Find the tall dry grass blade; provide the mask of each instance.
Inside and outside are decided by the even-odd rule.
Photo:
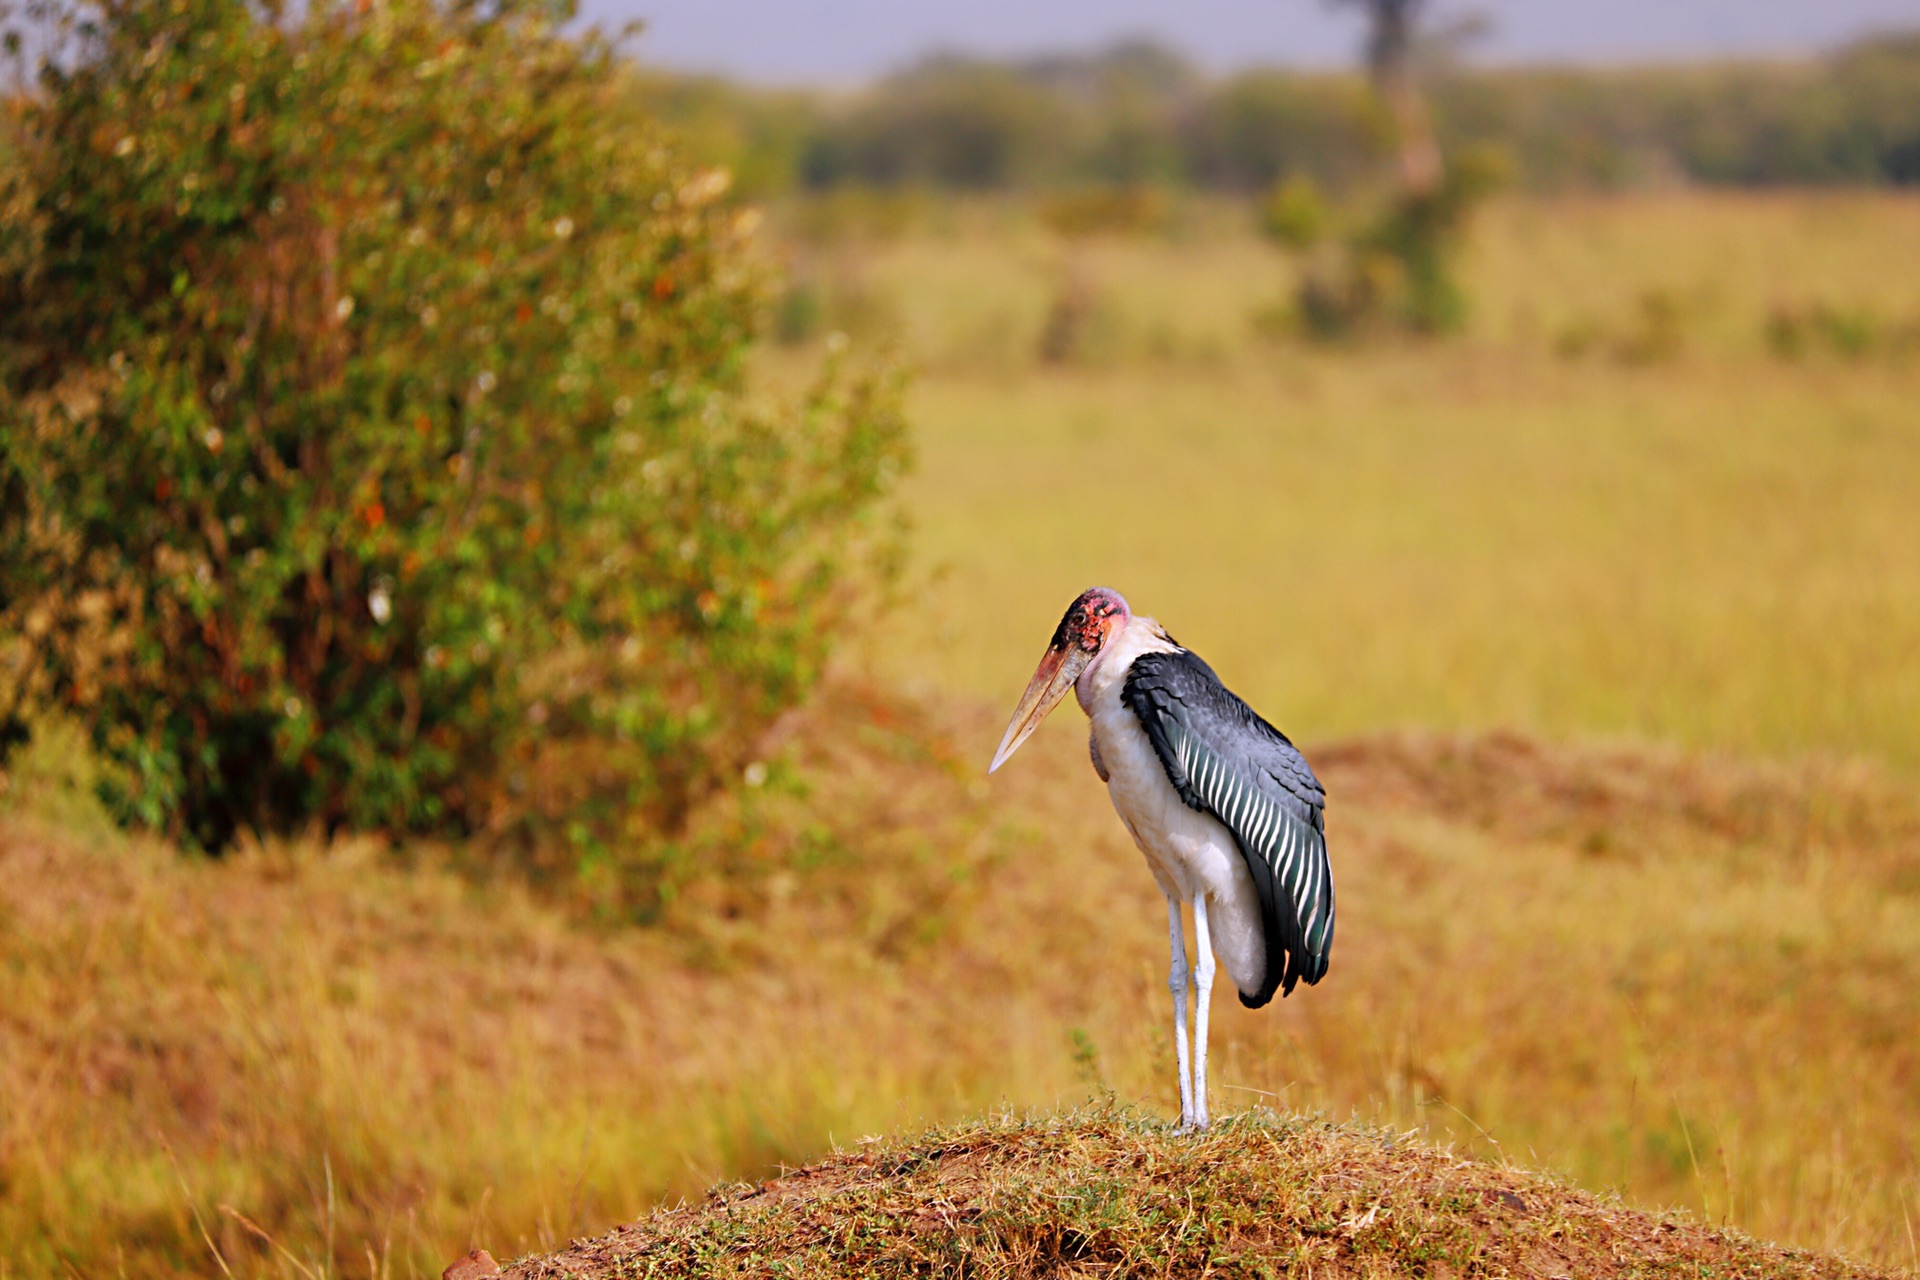
[[[1680,1105],[1677,1095],[1670,1093],[1670,1100],[1682,1130],[1696,1188],[1701,1200],[1702,1213],[1711,1219],[1710,1200],[1702,1172],[1698,1161],[1689,1123],[1684,1110]]]
[[[161,1145],[174,1172],[199,1233],[221,1271],[230,1280],[233,1274],[220,1250],[213,1241],[179,1164],[171,1145],[163,1139]]]
[[[253,1220],[232,1206],[222,1203],[219,1209],[276,1252],[302,1275],[312,1280],[326,1280],[325,1276],[300,1260]]]
[[[322,1159],[326,1191],[325,1253],[325,1269],[328,1280],[331,1280],[334,1270],[335,1251],[334,1246],[336,1213],[335,1212],[335,1189],[330,1154],[323,1152]]]

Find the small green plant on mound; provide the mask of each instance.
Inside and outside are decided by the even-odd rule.
[[[1008,1117],[900,1140],[876,1141],[766,1183],[722,1185],[700,1206],[658,1213],[615,1234],[507,1268],[522,1280],[590,1280],[625,1275],[1132,1276],[1199,1275],[1492,1275],[1846,1277],[1870,1274],[1837,1259],[1782,1249],[1679,1218],[1645,1214],[1538,1174],[1462,1158],[1397,1133],[1257,1110],[1224,1120],[1204,1136],[1176,1135],[1169,1126],[1110,1106],[1056,1116]]]
[[[766,722],[810,687],[847,600],[847,569],[889,541],[870,513],[904,460],[894,385],[827,366],[799,406],[771,410],[748,401],[741,367],[764,291],[747,246],[752,216],[724,204],[725,174],[688,167],[646,121],[619,107],[619,70],[605,42],[563,34],[570,7],[533,0],[248,6],[235,0],[127,0],[54,14],[25,45],[45,54],[20,115],[18,160],[0,178],[0,725],[14,738],[46,707],[80,718],[108,768],[107,795],[118,817],[218,850],[240,831],[322,827],[508,836],[569,872],[591,867],[637,828],[671,827]]]

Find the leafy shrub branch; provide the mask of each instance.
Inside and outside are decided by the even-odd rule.
[[[771,408],[749,396],[742,368],[764,292],[749,246],[753,215],[724,203],[725,173],[692,169],[632,106],[608,44],[562,33],[568,9],[535,1],[312,3],[282,12],[228,0],[117,0],[43,20],[37,83],[18,108],[18,151],[0,186],[0,720],[14,739],[47,707],[82,718],[109,767],[109,798],[120,816],[218,850],[242,830],[304,826],[563,837],[563,868],[576,871],[639,826],[668,827],[816,677],[849,599],[849,574],[891,546],[877,503],[906,459],[895,380],[827,365],[799,404]]]

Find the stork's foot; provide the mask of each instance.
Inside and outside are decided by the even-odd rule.
[[[1205,1119],[1182,1118],[1177,1124],[1174,1131],[1177,1135],[1195,1135],[1203,1133],[1208,1129],[1209,1122]]]

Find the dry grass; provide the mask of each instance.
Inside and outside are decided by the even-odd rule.
[[[828,1135],[897,1126],[927,1104],[972,1109],[996,1097],[993,1044],[950,1053],[967,1011],[923,1000],[911,979],[992,844],[963,786],[927,753],[930,736],[875,722],[867,698],[829,697],[765,790],[706,814],[710,835],[763,873],[729,883],[696,871],[683,885],[677,929],[647,931],[586,928],[507,883],[483,884],[446,872],[428,850],[401,861],[370,843],[253,849],[217,865],[97,828],[76,834],[74,805],[56,821],[21,813],[0,820],[0,1098],[0,1274],[207,1273],[221,1260],[238,1272],[436,1274],[452,1242],[469,1235],[523,1250],[632,1214],[661,1198],[699,1190],[720,1174],[810,1155]],[[837,1063],[856,1045],[898,1044],[849,1071]],[[244,1224],[253,1221],[300,1260],[291,1264]],[[845,744],[828,743],[825,724],[854,728]]]
[[[1783,1250],[1671,1215],[1650,1215],[1511,1167],[1464,1160],[1390,1132],[1248,1111],[1195,1139],[1113,1109],[1023,1119],[1011,1117],[864,1147],[764,1183],[717,1188],[700,1206],[659,1213],[614,1234],[508,1268],[508,1277],[592,1280],[628,1275],[965,1276],[991,1277],[1196,1275],[1370,1277],[1426,1275],[1838,1277],[1869,1274],[1837,1260]]]
[[[973,770],[997,730],[993,708],[933,714],[845,685],[784,732],[770,784],[703,815],[702,841],[757,865],[688,880],[669,929],[587,930],[506,885],[480,886],[424,864],[407,870],[368,845],[258,850],[223,866],[181,860],[163,848],[16,815],[0,823],[0,962],[11,996],[0,1019],[0,1092],[10,1103],[0,1147],[0,1265],[20,1274],[208,1273],[215,1249],[236,1274],[431,1274],[473,1242],[505,1254],[553,1247],[731,1177],[757,1177],[864,1134],[1114,1092],[1154,1107],[1172,1098],[1160,907],[1071,737],[1051,725],[990,792]],[[1340,952],[1328,983],[1257,1015],[1222,999],[1215,1012],[1215,1103],[1226,1113],[1266,1101],[1409,1129],[1792,1243],[1910,1266],[1906,1219],[1920,1209],[1920,1098],[1909,994],[1920,980],[1920,816],[1872,771],[1746,766],[1619,749],[1553,749],[1528,739],[1413,736],[1310,747],[1329,782],[1342,896]],[[300,1266],[254,1237],[238,1215],[259,1224]]]
[[[1153,1110],[1172,1103],[1161,904],[1085,764],[1083,728],[1063,711],[989,787],[978,771],[1064,600],[1096,580],[1127,590],[1304,743],[1327,779],[1342,924],[1329,981],[1257,1015],[1223,1000],[1214,1014],[1216,1105],[1356,1115],[1775,1239],[1920,1272],[1920,1060],[1912,995],[1920,986],[1920,547],[1911,512],[1920,509],[1920,364],[1896,352],[1778,362],[1760,342],[1764,306],[1816,297],[1920,316],[1920,202],[1889,197],[1571,202],[1496,209],[1474,266],[1477,330],[1454,346],[1319,352],[1258,338],[1248,317],[1284,287],[1282,266],[1225,213],[1202,211],[1177,240],[1083,246],[1103,311],[1081,364],[1042,372],[1033,353],[1062,252],[1017,219],[917,233],[853,258],[868,315],[901,319],[919,381],[918,562],[906,609],[846,651],[850,673],[768,742],[769,782],[712,806],[680,849],[676,905],[653,931],[588,926],[510,884],[454,873],[460,851],[291,842],[210,865],[105,829],[57,737],[14,773],[0,824],[0,1275],[430,1275],[473,1242],[505,1255],[555,1247],[726,1179],[760,1177],[866,1135],[1113,1092]],[[1678,349],[1629,358],[1640,298],[1656,288],[1682,299]],[[1160,1139],[1118,1121],[1086,1139],[1149,1148]],[[1559,338],[1583,324],[1608,336],[1572,357]]]
[[[1092,582],[1117,587],[1199,649],[1241,691],[1300,733],[1322,737],[1396,726],[1613,734],[1777,758],[1822,751],[1920,767],[1920,541],[1911,534],[1920,499],[1920,353],[1779,361],[1762,339],[1770,306],[1820,297],[1920,326],[1920,198],[1852,195],[1514,202],[1483,225],[1468,275],[1476,328],[1458,344],[1321,352],[1260,340],[1249,318],[1284,292],[1284,263],[1223,210],[1208,210],[1189,240],[1097,242],[1075,251],[1101,300],[1106,345],[1064,371],[1041,368],[1033,353],[1068,250],[1037,231],[995,222],[898,240],[862,257],[862,288],[899,319],[923,371],[913,403],[921,465],[909,491],[926,585],[875,653],[880,667],[924,688],[1010,699],[1066,600]],[[1636,338],[1639,299],[1654,293],[1678,298],[1676,349],[1640,363],[1609,353]],[[1564,331],[1592,323],[1601,345],[1576,359],[1557,353]]]

